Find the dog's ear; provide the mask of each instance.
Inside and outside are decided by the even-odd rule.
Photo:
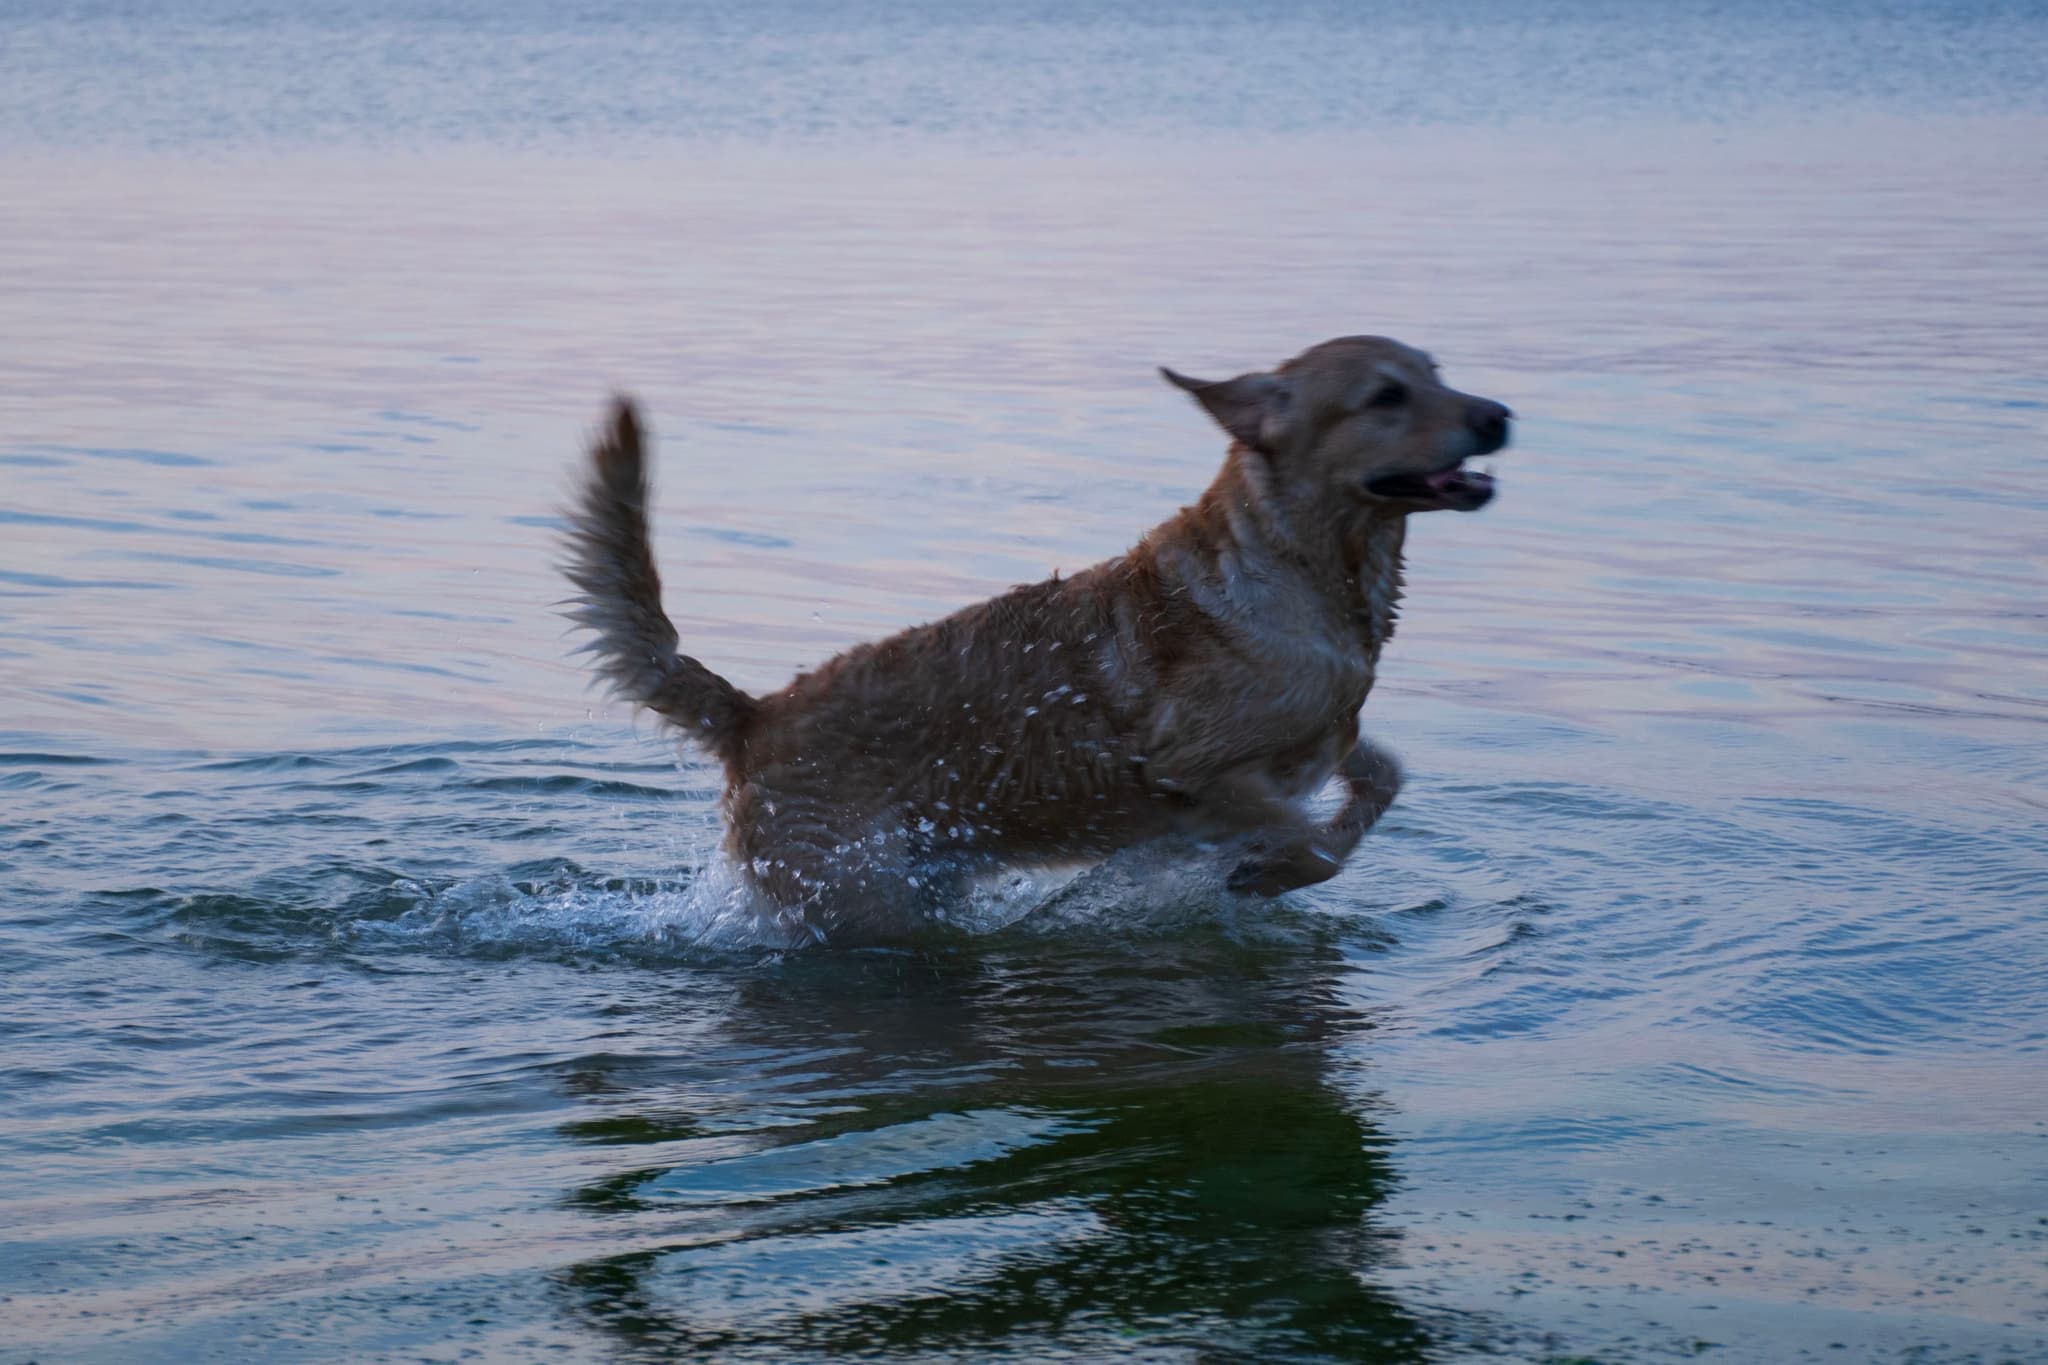
[[[1239,442],[1262,453],[1272,454],[1280,428],[1291,406],[1291,393],[1285,380],[1271,373],[1251,372],[1229,380],[1212,382],[1197,380],[1161,366],[1160,373],[1171,384],[1191,394],[1218,425]]]

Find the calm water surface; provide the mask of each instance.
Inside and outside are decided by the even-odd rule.
[[[1776,7],[1185,10],[1174,16],[782,4],[771,13],[355,6],[322,17],[196,4],[12,7],[0,29],[0,1361],[841,1359],[2038,1361],[2048,1358],[2048,174],[2048,19],[2031,6]],[[772,953],[716,912],[714,774],[587,690],[557,615],[552,539],[570,465],[610,389],[642,396],[662,447],[658,546],[685,639],[744,687],[767,688],[845,645],[1118,550],[1208,481],[1219,443],[1151,365],[1222,375],[1362,329],[1402,336],[1523,416],[1494,507],[1416,523],[1406,613],[1364,721],[1410,768],[1405,796],[1337,881],[1271,905],[1229,898],[1199,859],[1138,855],[1061,888],[1028,886],[915,951]]]

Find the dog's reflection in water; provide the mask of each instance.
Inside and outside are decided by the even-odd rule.
[[[569,1079],[588,1112],[571,1133],[615,1173],[577,1188],[569,1200],[606,1229],[607,1249],[557,1275],[567,1318],[619,1340],[630,1358],[833,1359],[1424,1359],[1428,1332],[1398,1298],[1374,1283],[1399,1241],[1377,1213],[1393,1185],[1387,1140],[1371,1116],[1382,1103],[1346,1061],[1370,1042],[1373,1018],[1347,1001],[1336,927],[1312,914],[1225,897],[1183,913],[1106,914],[1053,933],[1012,932],[936,950],[803,954],[719,980],[674,982],[675,1056],[600,1057]],[[716,1023],[700,1027],[708,989],[722,1004]]]

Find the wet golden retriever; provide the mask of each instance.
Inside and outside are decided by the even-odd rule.
[[[945,618],[848,651],[769,695],[750,697],[683,652],[664,608],[648,534],[649,460],[643,427],[630,401],[619,400],[596,447],[566,541],[575,620],[590,631],[600,674],[620,696],[653,710],[724,763],[728,849],[742,875],[797,927],[821,939],[883,939],[911,931],[940,900],[991,868],[1085,862],[1157,835],[1241,838],[1249,851],[1227,878],[1231,889],[1269,895],[1329,878],[1398,793],[1401,773],[1392,758],[1360,738],[1357,719],[1397,616],[1406,517],[1430,509],[1475,510],[1493,497],[1493,479],[1462,464],[1507,444],[1511,414],[1502,404],[1447,388],[1429,355],[1384,337],[1344,337],[1318,345],[1275,369],[1208,383],[1161,371],[1200,404],[1232,440],[1220,472],[1204,494],[1123,554],[1072,576],[1021,587]],[[1306,803],[1334,774],[1346,784],[1346,802],[1327,823],[1311,818]]]

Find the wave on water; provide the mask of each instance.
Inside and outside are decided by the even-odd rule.
[[[145,755],[110,764],[37,752],[0,756],[0,780],[43,780],[64,763],[64,786],[43,793],[61,807],[19,829],[60,828],[67,843],[86,802],[97,811],[93,841],[72,855],[98,868],[149,868],[148,882],[125,878],[84,895],[84,904],[55,914],[77,934],[141,948],[167,934],[190,949],[254,962],[334,953],[387,963],[396,953],[674,964],[789,951],[845,941],[763,901],[718,848],[721,821],[714,783],[694,766],[615,757],[574,742],[447,743],[310,752]],[[1240,849],[1168,838],[1127,849],[1092,867],[1013,867],[990,872],[934,909],[911,947],[933,947],[996,935],[1154,938],[1192,932],[1255,940],[1274,934],[1275,905],[1225,891],[1222,880]]]
[[[669,880],[627,880],[599,877],[568,865],[544,880],[523,879],[500,871],[433,886],[410,878],[397,878],[372,907],[333,920],[332,942],[354,952],[422,948],[468,955],[595,955],[654,961],[830,946],[825,933],[765,901],[744,882],[722,854]],[[1133,848],[1092,867],[1011,869],[982,878],[967,894],[932,912],[925,938],[933,943],[1012,932],[1029,937],[1082,933],[1150,936],[1202,926],[1236,932],[1250,924],[1245,907],[1258,907],[1258,921],[1271,927],[1270,903],[1226,892],[1213,850],[1165,841]]]
[[[328,949],[369,956],[419,951],[473,958],[535,957],[609,960],[657,965],[836,946],[806,922],[769,904],[742,880],[722,854],[668,877],[610,877],[564,861],[437,881],[372,868],[331,866],[275,874],[247,891],[174,896],[150,888],[105,897],[146,902],[189,945],[234,956],[272,958]],[[1012,869],[986,876],[967,893],[934,912],[919,942],[932,946],[992,936],[1149,938],[1194,932],[1237,938],[1293,937],[1299,926],[1270,901],[1231,893],[1224,886],[1216,849],[1164,840],[1135,847],[1087,868]]]
[[[333,940],[351,951],[427,949],[466,955],[600,956],[658,960],[794,947],[792,936],[751,896],[722,860],[715,859],[694,874],[667,881],[627,882],[570,871],[538,883],[495,872],[436,886],[401,877],[390,889],[391,901],[404,906],[396,913],[349,916],[335,921]]]

